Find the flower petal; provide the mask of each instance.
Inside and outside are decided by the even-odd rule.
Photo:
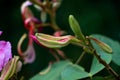
[[[25,64],[28,63],[32,63],[35,59],[35,51],[33,46],[33,42],[31,37],[29,37],[29,43],[26,51],[24,53],[21,49],[21,46],[23,42],[23,41],[26,37],[28,35],[24,34],[21,38],[18,43],[17,49],[19,54],[22,58],[23,59]]]
[[[29,6],[33,4],[29,1],[27,1],[23,3],[21,7],[21,11],[24,12],[24,9]]]
[[[18,61],[17,68],[16,69],[16,73],[20,71],[21,71],[22,66],[22,62],[20,61]]]
[[[66,32],[64,31],[56,31],[53,35],[57,37],[59,37],[66,34]]]
[[[0,31],[0,36],[2,33],[2,31]]]
[[[10,42],[2,41],[0,41],[0,60],[1,58],[0,63],[2,64],[1,67],[2,65],[5,66],[6,65],[8,61],[12,58],[11,46]]]
[[[0,52],[0,72],[2,70],[4,62],[3,62],[5,55],[3,54],[1,54],[1,49]]]
[[[30,44],[24,54],[25,55],[24,60],[25,65],[27,63],[32,63],[35,59],[35,51],[33,45],[34,44]]]

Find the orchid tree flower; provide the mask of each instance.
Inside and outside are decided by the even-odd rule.
[[[8,62],[12,57],[11,46],[10,42],[8,41],[1,40],[0,43],[0,72],[3,68]],[[2,34],[2,31],[0,31],[0,34]]]
[[[0,41],[0,72],[2,69],[12,57],[11,49],[11,45],[10,42],[4,41]]]
[[[22,64],[20,60],[19,62],[19,57],[18,56],[14,56],[14,58],[12,58],[11,43],[8,41],[1,40],[0,43],[0,72],[1,76],[0,74],[0,80],[6,80],[10,79],[13,75],[20,71],[21,69]],[[0,36],[2,33],[2,31],[0,31]]]
[[[2,32],[1,30],[0,33],[0,37],[2,33]]]

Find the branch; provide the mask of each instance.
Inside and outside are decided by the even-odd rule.
[[[76,64],[80,63],[86,53],[84,50],[81,55],[79,57],[75,63]]]
[[[94,55],[101,64],[105,66],[105,67],[108,71],[110,73],[113,75],[115,75],[113,76],[117,79],[115,80],[120,80],[120,76],[110,67],[111,66],[107,64],[100,56],[101,55],[98,55],[96,51],[95,49],[93,53]]]

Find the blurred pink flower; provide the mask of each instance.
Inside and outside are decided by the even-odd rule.
[[[0,42],[0,72],[3,68],[8,62],[12,57],[11,46],[10,42],[2,40]],[[2,33],[2,31],[0,31],[0,36]]]
[[[0,36],[2,33],[2,31],[0,31]]]

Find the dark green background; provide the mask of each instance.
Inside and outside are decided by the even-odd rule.
[[[72,31],[70,29],[68,21],[68,16],[71,14],[73,14],[76,18],[80,24],[82,30],[85,35],[96,34],[102,34],[112,38],[116,40],[120,41],[120,1],[118,0],[63,0],[62,4],[58,11],[57,12],[57,23],[61,28],[62,29],[73,35]],[[0,0],[0,30],[4,31],[4,33],[1,37],[0,39],[2,39],[10,41],[12,44],[12,53],[16,55],[17,55],[17,45],[18,41],[23,33],[27,32],[27,31],[24,27],[23,22],[21,18],[20,8],[21,4],[26,0]],[[27,79],[35,74],[44,68],[50,60],[54,60],[54,59],[47,50],[42,47],[38,46],[35,42],[34,46],[35,45],[36,52],[37,57],[35,61],[31,66],[31,64],[25,65],[23,66],[22,70],[19,74],[19,76],[24,75],[26,78]],[[76,55],[79,55],[80,51],[82,50],[77,50],[80,48],[70,45],[69,46],[64,48],[63,50],[65,51],[67,56],[71,59],[73,58],[73,62],[76,58],[77,59]],[[25,50],[27,45],[27,39],[23,45],[23,50]],[[75,53],[79,53],[77,54]]]

